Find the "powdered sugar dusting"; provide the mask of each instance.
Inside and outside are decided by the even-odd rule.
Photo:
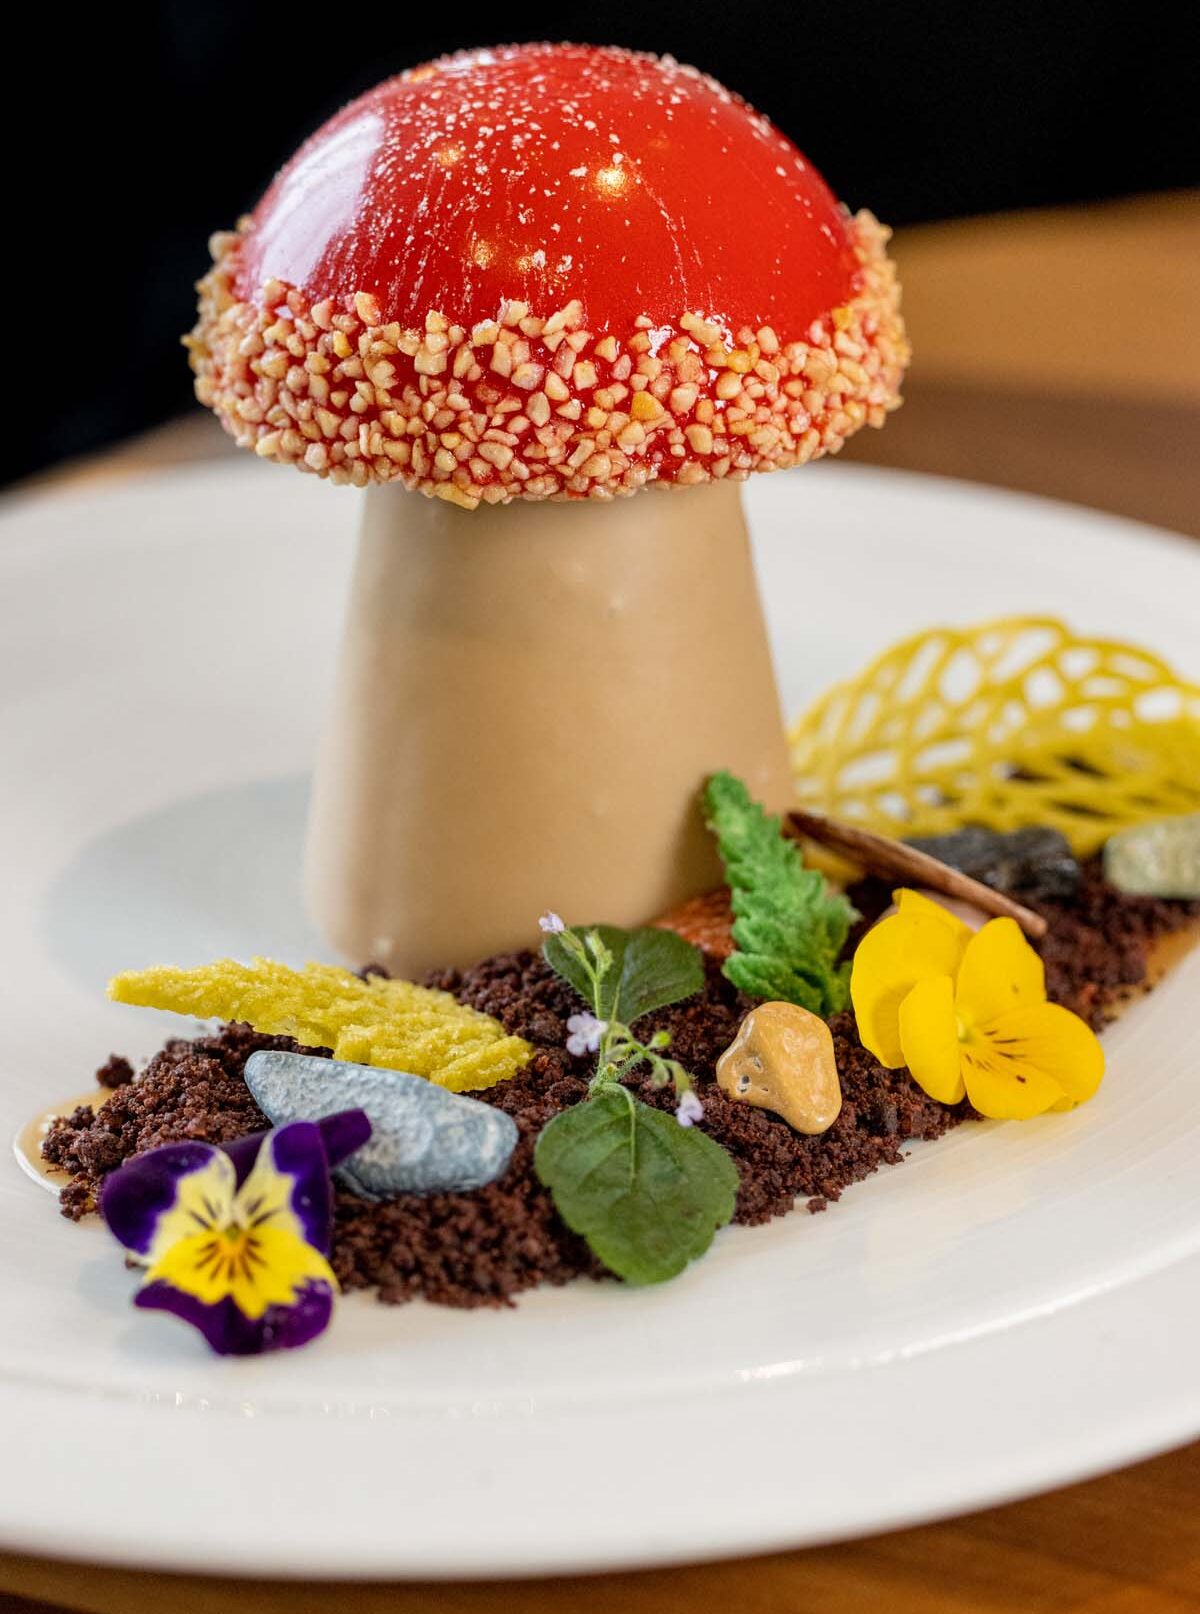
[[[579,297],[592,328],[620,331],[640,312],[660,322],[693,307],[731,327],[768,323],[797,330],[853,295],[856,266],[838,207],[822,180],[779,131],[716,81],[671,59],[587,46],[525,45],[472,51],[441,59],[387,81],[339,114],[297,153],[258,206],[243,258],[238,293],[251,298],[268,278],[299,287],[316,300],[369,288],[387,318],[411,324],[433,307],[467,323],[495,317],[505,297],[548,309]]]

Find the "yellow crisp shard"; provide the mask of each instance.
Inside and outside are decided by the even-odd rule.
[[[523,1039],[507,1035],[497,1020],[457,1002],[450,994],[399,980],[373,978],[365,981],[341,968],[310,963],[300,971],[261,957],[246,965],[227,959],[190,970],[164,966],[118,975],[109,983],[108,996],[118,1002],[168,1010],[198,1018],[246,1022],[262,1034],[290,1036],[309,1047],[329,1047],[338,1059],[407,1071],[453,1091],[484,1089],[511,1077],[528,1062],[533,1050]]]
[[[1034,823],[1061,829],[1079,854],[1091,853],[1118,829],[1139,821],[1200,810],[1200,688],[1181,679],[1159,657],[1120,641],[1077,636],[1054,618],[1013,617],[958,630],[941,627],[905,640],[885,652],[858,676],[829,690],[797,722],[791,734],[793,766],[801,805],[895,837],[941,833],[972,823],[1003,831]]]

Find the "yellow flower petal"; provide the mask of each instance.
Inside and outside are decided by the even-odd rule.
[[[960,941],[964,947],[974,932],[957,915],[938,902],[913,889],[901,888],[893,891],[893,900],[900,915],[906,918],[918,919],[940,926]]]
[[[1084,1103],[1095,1094],[1105,1071],[1105,1056],[1099,1040],[1082,1019],[1060,1005],[1046,1003],[1011,1011],[991,1023],[982,1033],[996,1054],[1028,1076],[1030,1070],[1053,1080],[1061,1090],[1061,1096],[1075,1104]]]
[[[198,1231],[177,1240],[144,1275],[144,1284],[163,1282],[209,1306],[230,1297],[245,1317],[257,1321],[272,1306],[293,1304],[307,1281],[324,1281],[336,1290],[338,1283],[324,1255],[285,1228],[262,1227],[251,1231],[234,1226],[224,1229]]]
[[[931,1098],[946,1104],[959,1103],[966,1093],[962,1070],[962,1048],[958,1038],[953,979],[948,975],[929,976],[914,986],[902,1003],[899,1013],[899,1035],[905,1061],[912,1076]]]
[[[267,1226],[248,1235],[247,1255],[253,1254],[256,1260],[242,1260],[233,1272],[229,1292],[239,1310],[250,1319],[256,1320],[274,1305],[293,1305],[308,1281],[323,1281],[336,1291],[339,1284],[326,1258],[310,1244],[285,1229]]]
[[[896,1068],[906,1063],[900,1039],[899,1019],[901,1005],[917,983],[931,976],[956,975],[972,933],[967,925],[937,904],[908,889],[895,892],[898,911],[872,928],[855,951],[851,979],[851,996],[861,1038],[865,1047],[887,1068]]]
[[[276,1230],[283,1230],[296,1240],[304,1243],[304,1230],[292,1207],[292,1197],[296,1180],[275,1169],[268,1146],[264,1146],[260,1150],[254,1165],[236,1196],[236,1219],[241,1226],[257,1229],[269,1225]]]
[[[172,1247],[201,1229],[209,1230],[223,1226],[232,1219],[236,1188],[236,1171],[228,1155],[214,1149],[211,1160],[202,1167],[177,1179],[175,1203],[158,1216],[151,1244],[142,1258],[147,1266],[154,1267]]]
[[[1063,1088],[1054,1078],[1033,1067],[1003,1056],[984,1038],[963,1046],[963,1069],[968,1097],[975,1108],[982,1114],[991,1118],[1016,1120],[1029,1119],[1055,1107],[1064,1097]]]
[[[957,980],[956,996],[959,1015],[969,1027],[984,1027],[1001,1015],[1019,1008],[1044,1004],[1046,995],[1043,964],[1039,956],[1029,944],[1015,921],[1008,917],[989,920],[970,940],[964,952]]]

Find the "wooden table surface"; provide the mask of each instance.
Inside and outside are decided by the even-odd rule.
[[[882,433],[860,434],[846,456],[1042,492],[1200,535],[1200,193],[1183,193],[1100,206],[910,229],[895,241],[916,355],[905,407]],[[931,1526],[826,1549],[668,1571],[512,1584],[296,1587],[142,1575],[0,1555],[0,1614],[33,1614],[43,1606],[108,1614],[307,1614],[336,1605],[348,1614],[498,1614],[519,1607],[524,1614],[674,1613],[708,1607],[757,1614],[818,1610],[823,1614],[1186,1614],[1200,1614],[1200,1443],[1058,1493]],[[101,458],[52,473],[42,483],[105,481],[231,451],[212,423],[199,412]]]

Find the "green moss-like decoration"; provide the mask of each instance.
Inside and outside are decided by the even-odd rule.
[[[826,1018],[846,1007],[849,993],[849,963],[837,963],[857,913],[847,898],[832,891],[821,872],[806,867],[797,846],[785,835],[780,820],[767,814],[735,775],[724,771],[709,778],[704,797],[706,820],[716,839],[732,895],[734,951],[723,966],[724,975],[743,992],[759,998],[792,1002]]]

